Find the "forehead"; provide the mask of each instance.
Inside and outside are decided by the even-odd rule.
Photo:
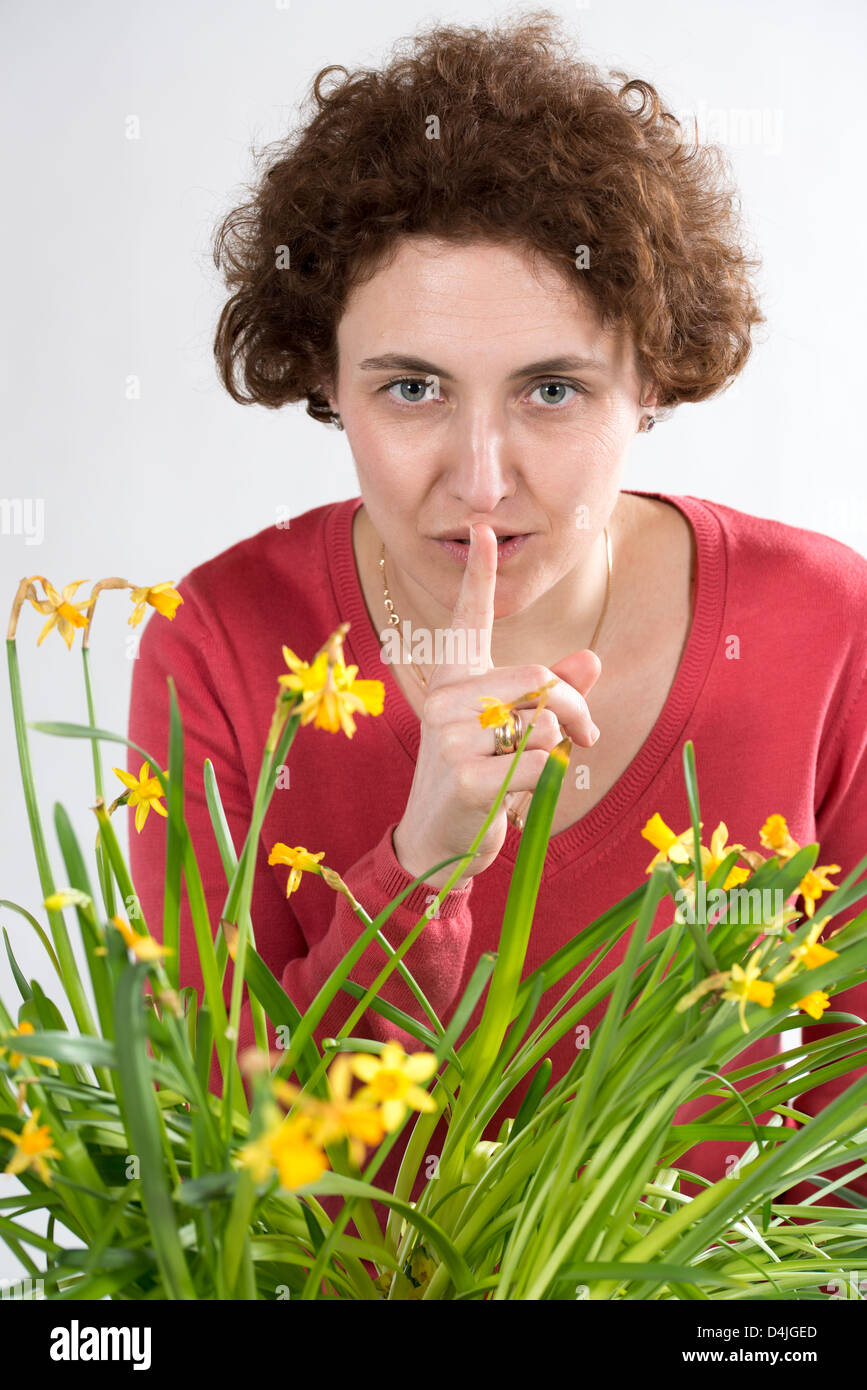
[[[350,290],[337,333],[342,352],[352,357],[408,347],[411,336],[413,348],[472,347],[509,356],[532,340],[534,346],[601,353],[612,362],[620,358],[624,346],[621,334],[604,328],[588,296],[581,290],[579,269],[562,269],[523,244],[483,241],[456,243],[429,237],[402,237],[383,260]]]

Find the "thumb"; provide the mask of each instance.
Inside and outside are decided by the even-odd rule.
[[[580,649],[563,658],[550,668],[555,674],[570,684],[585,696],[597,681],[602,670],[601,659],[590,649]]]

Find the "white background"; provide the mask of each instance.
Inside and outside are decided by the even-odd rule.
[[[224,296],[209,251],[213,228],[254,176],[251,150],[288,132],[317,70],[329,63],[372,67],[384,61],[393,42],[436,20],[468,24],[510,15],[508,6],[332,3],[150,0],[144,5],[6,1],[1,24],[6,70],[0,93],[4,138],[2,453],[1,497],[43,502],[44,538],[33,545],[9,523],[0,536],[0,598],[8,609],[21,576],[42,572],[56,585],[119,574],[139,585],[179,579],[195,565],[276,520],[359,492],[346,436],[312,421],[301,404],[274,411],[236,405],[218,382],[212,358],[213,331]],[[717,401],[681,407],[670,421],[637,440],[622,485],[698,496],[829,534],[867,553],[863,326],[867,301],[863,271],[865,18],[859,4],[796,1],[622,0],[618,4],[557,5],[589,60],[651,80],[675,114],[695,112],[700,134],[724,144],[732,161],[748,229],[765,264],[759,282],[768,323],[759,329],[752,358],[736,385]],[[0,897],[19,901],[45,920],[17,769],[7,682],[0,678]],[[84,719],[79,635],[71,653],[53,632],[37,652],[35,641],[44,619],[27,606],[18,633],[28,719]],[[32,734],[36,774],[58,885],[65,879],[50,816],[55,799],[68,808],[92,868],[93,802],[89,746]],[[128,595],[103,596],[91,648],[99,724],[124,734],[132,666],[127,647]],[[57,997],[52,968],[24,919],[2,912],[20,964]],[[14,1014],[18,998],[4,952],[0,952],[0,995]],[[0,1244],[0,1278],[16,1278],[18,1266]],[[108,784],[125,751],[104,753]],[[141,399],[127,399],[127,377],[140,378]],[[140,139],[127,139],[130,116],[138,118]],[[21,1188],[0,1176],[0,1196]]]

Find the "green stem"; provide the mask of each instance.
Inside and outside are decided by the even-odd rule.
[[[25,720],[18,658],[15,639],[7,639],[7,655],[18,759],[30,830],[43,897],[47,897],[56,892],[39,813]],[[97,1036],[97,1028],[88,1003],[61,910],[46,909],[67,996],[77,1024],[82,1033]]]

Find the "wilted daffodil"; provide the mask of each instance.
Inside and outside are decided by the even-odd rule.
[[[509,723],[515,707],[533,699],[539,700],[537,711],[545,705],[547,698],[546,691],[556,685],[556,680],[552,680],[536,690],[531,691],[519,696],[511,702],[504,702],[489,696],[479,697],[478,702],[484,704],[485,708],[478,716],[479,723],[483,728],[492,727],[499,727]]]
[[[424,1245],[419,1245],[413,1251],[405,1263],[403,1269],[404,1274],[412,1287],[407,1294],[407,1301],[419,1301],[423,1298],[425,1290],[431,1279],[438,1268],[438,1264],[428,1253]]]
[[[291,868],[287,883],[286,893],[287,899],[300,884],[302,871],[315,871],[319,861],[324,857],[324,851],[312,854],[303,847],[291,847],[277,841],[271,849],[268,860],[268,865],[285,864]]]
[[[66,889],[51,894],[44,899],[44,906],[50,910],[60,911],[69,906],[79,906],[86,907],[92,904],[92,900],[90,896],[80,890],[72,889]]]
[[[350,624],[344,623],[332,635],[311,664],[301,660],[288,646],[283,646],[283,654],[292,674],[278,676],[278,682],[287,689],[300,693],[302,697],[299,706],[302,726],[311,723],[330,732],[344,731],[350,739],[356,731],[353,713],[381,714],[384,706],[384,683],[377,680],[355,680],[359,668],[355,665],[346,666],[343,661],[342,642]]]
[[[0,1133],[14,1144],[15,1150],[5,1170],[6,1174],[15,1175],[30,1167],[36,1168],[40,1179],[48,1185],[52,1183],[52,1175],[45,1160],[49,1158],[61,1159],[62,1155],[52,1144],[52,1135],[48,1125],[38,1125],[39,1108],[25,1122],[20,1134],[5,1128],[0,1128]]]
[[[57,1062],[51,1058],[10,1051],[12,1050],[5,1044],[0,1047],[0,1056],[9,1052],[9,1063],[13,1070],[20,1066],[23,1059],[42,1065],[57,1068]],[[26,1036],[36,1033],[33,1024],[25,1020],[10,1034],[1,1035],[11,1039],[15,1036]]]
[[[352,1056],[352,1072],[366,1084],[355,1098],[359,1101],[380,1105],[384,1126],[389,1133],[402,1122],[407,1107],[420,1111],[431,1112],[437,1108],[433,1097],[415,1083],[430,1079],[436,1070],[437,1062],[433,1054],[426,1052],[407,1054],[399,1043],[392,1041],[385,1044],[380,1055],[360,1054]]]
[[[71,648],[76,628],[86,628],[89,619],[87,612],[94,601],[92,597],[86,601],[72,602],[72,597],[84,581],[79,581],[66,585],[60,594],[43,576],[32,576],[41,582],[47,598],[41,600],[36,598],[32,583],[28,585],[26,596],[37,611],[50,615],[37,640],[37,646],[41,644],[48,632],[56,625],[68,648]]]
[[[146,762],[141,765],[138,779],[123,769],[114,767],[113,771],[130,791],[128,805],[136,807],[135,828],[139,833],[142,829],[151,808],[167,819],[168,814],[167,809],[159,804],[159,799],[165,794],[158,779],[150,776],[150,763]]]
[[[147,605],[151,605],[162,615],[172,620],[179,605],[183,603],[183,598],[172,585],[171,581],[164,581],[155,585],[135,588],[131,586],[131,599],[135,607],[128,621],[129,625],[135,627],[140,623]]]

